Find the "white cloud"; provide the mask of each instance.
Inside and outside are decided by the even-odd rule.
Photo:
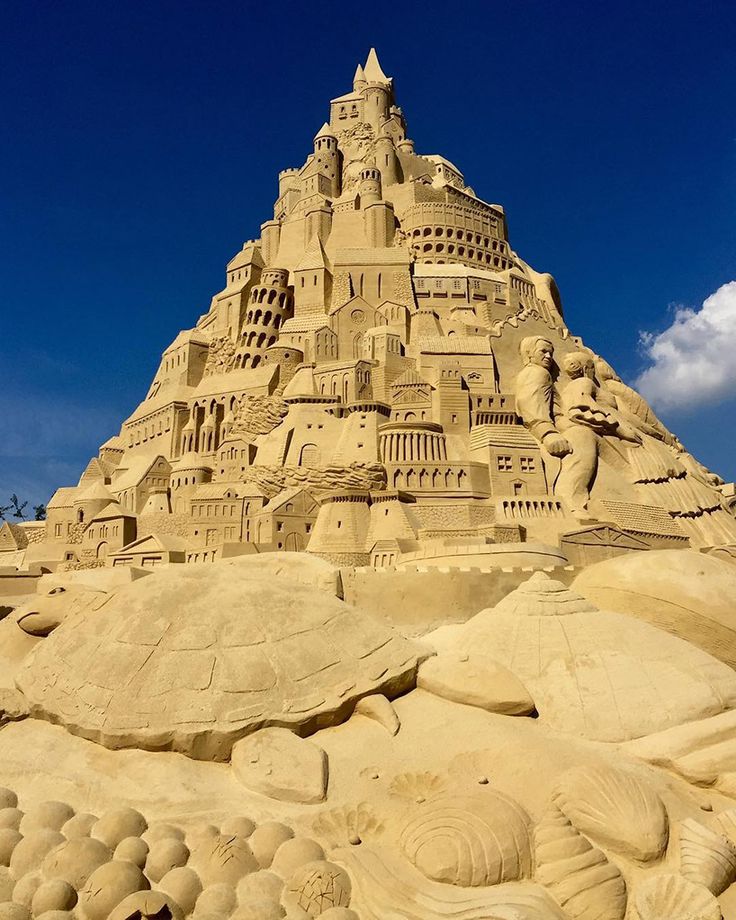
[[[707,404],[713,404],[736,394],[736,280],[724,285],[706,299],[699,310],[678,306],[672,324],[660,334],[641,333],[642,348],[651,364],[635,381],[635,387],[659,410],[687,409]]]

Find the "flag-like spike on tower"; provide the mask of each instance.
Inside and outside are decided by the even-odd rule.
[[[387,77],[381,68],[375,48],[371,46],[364,68],[363,68],[366,81],[369,83],[383,83],[387,84],[391,82],[391,78]]]

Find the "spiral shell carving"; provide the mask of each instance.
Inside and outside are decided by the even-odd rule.
[[[598,843],[619,853],[642,862],[659,859],[665,851],[669,835],[668,816],[661,798],[653,789],[629,772],[609,766],[583,766],[564,773],[553,796],[553,802],[569,819],[577,829]]]
[[[546,887],[573,920],[623,920],[626,913],[627,901],[626,885],[617,867],[609,861],[602,851],[593,846],[554,805],[535,828],[534,836],[536,867],[535,880]]]
[[[736,879],[736,847],[723,835],[713,831],[692,819],[686,819],[680,823],[680,869],[683,876],[691,881],[705,886],[716,896],[726,890]]]
[[[635,898],[635,904],[640,920],[694,920],[722,920],[722,912],[713,894],[706,887],[691,882],[679,875],[663,874],[647,880],[638,888]]]
[[[405,828],[400,839],[401,848],[409,860],[429,879],[463,887],[487,886],[529,877],[532,867],[532,849],[529,817],[519,804],[494,790],[486,789],[481,793],[470,795],[442,795],[427,801]]]

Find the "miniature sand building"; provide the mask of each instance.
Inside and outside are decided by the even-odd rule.
[[[576,560],[593,540],[596,558],[641,546],[703,546],[736,543],[736,524],[718,478],[700,465],[613,370],[568,330],[554,278],[531,268],[512,247],[504,208],[479,198],[458,167],[439,154],[417,152],[394,87],[373,50],[348,92],[329,101],[329,121],[317,127],[303,163],[277,173],[274,212],[226,265],[225,284],[192,328],[179,332],[167,348],[145,399],[92,459],[76,487],[63,487],[51,499],[43,547],[34,546],[33,559],[54,566],[83,567],[109,565],[109,551],[86,531],[112,525],[131,544],[152,531],[183,541],[185,559],[211,562],[227,543],[317,552],[331,558],[397,564],[406,548],[431,550],[431,540],[466,533],[470,519],[492,524],[516,526],[517,539],[569,546]],[[404,496],[412,511],[401,515],[402,533],[379,536],[396,542],[376,553],[371,504],[384,488]],[[103,524],[98,515],[113,502],[123,515],[117,525]],[[351,527],[332,527],[336,507],[349,504]],[[279,515],[296,502],[301,511]]]

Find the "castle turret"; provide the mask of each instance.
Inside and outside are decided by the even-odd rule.
[[[299,185],[299,168],[291,167],[280,171],[278,176],[279,186],[279,197],[283,196],[286,192]]]
[[[172,509],[174,513],[186,513],[189,509],[189,499],[196,491],[197,486],[210,482],[212,478],[212,468],[210,464],[202,460],[196,453],[185,453],[172,465],[170,483]]]
[[[284,322],[293,313],[293,300],[288,284],[288,271],[280,268],[268,268],[263,271],[260,284],[253,288],[244,323],[240,335],[235,363],[236,367],[251,368],[258,366],[267,348],[274,344],[278,337],[278,333]]]
[[[382,189],[381,172],[379,168],[375,166],[367,166],[361,170],[360,175],[359,186],[360,202],[362,207],[374,202],[380,201],[382,197]]]
[[[387,247],[391,245],[394,237],[396,224],[393,205],[382,199],[382,191],[381,170],[374,166],[369,166],[361,170],[359,187],[360,201],[361,208],[364,212],[366,238],[369,246],[374,247]]]
[[[363,89],[364,101],[364,118],[377,132],[385,120],[389,117],[392,100],[392,93],[391,80],[383,73],[374,48],[371,48],[366,64],[363,70],[367,85]]]
[[[366,88],[367,83],[363,67],[359,64],[356,69],[353,81],[353,91],[356,93],[362,92]]]
[[[278,366],[279,370],[278,387],[282,392],[294,376],[298,367],[304,362],[304,352],[287,344],[282,345],[277,343],[266,350],[263,359],[264,364]]]
[[[165,486],[151,486],[146,503],[141,512],[141,516],[148,514],[170,514],[172,509],[169,494],[169,489]]]
[[[389,186],[394,184],[399,181],[399,164],[393,139],[387,132],[382,132],[375,141],[375,159],[376,165],[380,168],[382,181],[384,186]]]
[[[385,120],[389,117],[390,99],[390,92],[388,87],[380,84],[369,84],[364,91],[364,116],[367,122],[373,127],[375,131],[378,131]]]
[[[261,225],[261,252],[263,260],[266,266],[272,265],[277,257],[280,242],[281,226],[280,221],[274,219],[266,222]]]
[[[327,123],[325,123],[314,138],[314,161],[320,173],[326,176],[331,185],[331,194],[336,197],[340,195],[340,156],[337,138]]]
[[[370,523],[370,495],[367,491],[349,490],[330,493],[320,499],[320,508],[309,545],[309,552],[322,557],[338,565],[365,565],[369,560],[369,555],[366,551],[366,541]]]

